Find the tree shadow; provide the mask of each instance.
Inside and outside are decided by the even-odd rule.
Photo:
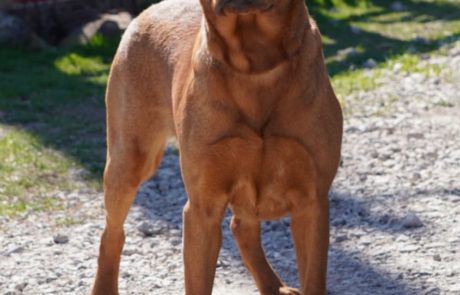
[[[452,3],[423,2],[410,0],[402,2],[404,6],[403,13],[395,18],[382,21],[375,17],[391,16],[397,13],[390,8],[392,1],[372,1],[375,9],[365,13],[351,14],[345,17],[331,18],[331,14],[324,6],[310,5],[310,12],[317,22],[322,33],[328,40],[324,45],[325,56],[328,60],[329,75],[334,76],[350,69],[362,68],[364,63],[369,59],[374,59],[377,63],[382,63],[389,59],[409,52],[420,55],[438,49],[442,46],[459,40],[460,34],[456,33],[431,39],[415,36],[410,39],[403,39],[386,36],[383,32],[378,32],[362,29],[352,24],[372,22],[383,24],[399,23],[408,20],[419,23],[456,20],[460,19],[460,5]],[[340,51],[347,48],[359,49],[340,57]],[[356,6],[356,1],[348,1],[349,5]]]
[[[4,125],[27,131],[37,137],[40,144],[45,147],[61,152],[66,156],[86,169],[85,177],[89,180],[100,179],[105,160],[105,107],[104,103],[105,81],[110,63],[115,51],[117,40],[105,40],[86,46],[81,46],[70,49],[52,49],[37,52],[20,48],[0,48],[0,79],[1,92],[0,97],[0,123]],[[93,66],[87,71],[79,71],[78,62],[90,63],[94,60],[101,60],[106,66],[101,67]],[[65,61],[70,73],[64,73],[59,67],[59,63]]]

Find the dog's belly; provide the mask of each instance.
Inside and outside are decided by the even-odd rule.
[[[216,144],[212,153],[214,159],[210,159],[215,166],[220,168],[213,177],[222,177],[227,179],[224,183],[230,184],[228,187],[229,203],[237,217],[262,220],[279,218],[290,212],[292,207],[305,206],[308,198],[308,192],[314,179],[314,167],[306,147],[296,139],[282,136],[271,136],[263,139],[259,138],[245,139],[238,137],[225,139]]]

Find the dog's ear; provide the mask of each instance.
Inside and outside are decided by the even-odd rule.
[[[219,0],[199,0],[202,8],[203,13],[206,19],[209,21],[213,19],[215,19],[215,17],[221,13],[218,8],[219,4]]]
[[[215,8],[218,4],[218,0],[199,0],[204,12],[207,13],[213,13],[215,12]]]
[[[211,0],[213,9],[215,13],[215,14],[219,15],[223,13],[224,7],[229,1],[230,0]]]

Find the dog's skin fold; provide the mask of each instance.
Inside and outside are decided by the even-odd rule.
[[[340,108],[329,81],[323,58],[320,33],[302,0],[176,0],[167,0],[147,9],[132,23],[123,37],[112,66],[106,97],[107,109],[108,152],[104,180],[106,223],[101,242],[97,273],[92,295],[118,294],[118,277],[120,256],[124,241],[123,225],[139,184],[150,177],[159,165],[167,138],[175,136],[179,144],[182,173],[189,199],[184,209],[183,244],[186,295],[211,295],[221,239],[221,223],[225,209],[231,207],[234,215],[231,228],[243,259],[262,295],[284,294],[326,295],[326,275],[329,232],[328,193],[339,163],[342,131],[342,117]],[[272,269],[264,256],[260,236],[260,220],[279,218],[290,213],[292,231],[298,262],[300,290],[287,287]]]

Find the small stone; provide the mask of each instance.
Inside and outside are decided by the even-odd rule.
[[[435,295],[440,294],[440,289],[437,287],[434,287],[430,288],[423,294],[428,295]]]
[[[435,254],[433,257],[433,260],[439,262],[443,261],[442,260],[440,255],[439,254]]]
[[[159,229],[155,228],[155,226],[152,222],[144,221],[137,226],[137,228],[144,236],[149,237],[159,233],[162,231]]]
[[[48,284],[56,280],[58,278],[56,277],[52,276],[54,277],[49,277],[45,279],[45,282]]]
[[[412,179],[413,181],[417,181],[421,179],[422,177],[422,176],[419,172],[415,172],[414,174],[413,172]]]
[[[403,67],[404,66],[400,63],[395,63],[393,67],[393,71],[395,72],[399,72]]]
[[[170,187],[170,183],[167,181],[162,181],[157,184],[159,190],[162,191],[168,191]]]
[[[20,18],[13,15],[8,14],[0,10],[0,45],[27,45],[31,40],[32,35],[32,31],[25,21]]]
[[[412,212],[409,212],[401,221],[401,225],[405,228],[418,228],[423,226],[423,224],[416,214]]]
[[[357,54],[358,53],[356,49],[352,47],[349,47],[338,51],[337,54],[341,56],[347,56],[345,57],[352,56],[353,56]]]
[[[373,59],[371,58],[367,60],[363,65],[364,68],[368,69],[372,69],[376,67],[377,67],[377,62]]]
[[[170,239],[172,240],[170,241],[173,246],[177,246],[181,244],[181,242],[182,242],[180,238],[172,238],[174,239]]]
[[[424,139],[424,134],[420,133],[409,133],[407,136],[408,139]]]
[[[228,267],[230,265],[227,261],[223,259],[219,259],[217,263],[217,267]]]
[[[397,12],[406,10],[406,6],[400,2],[398,1],[393,2],[390,6],[390,9]]]
[[[137,253],[137,251],[128,249],[124,249],[122,252],[122,255],[125,256],[131,256]]]
[[[116,37],[121,35],[122,34],[122,30],[117,22],[113,20],[105,20],[100,27],[98,32],[104,36],[107,37]]]
[[[460,290],[460,283],[456,283],[458,284],[452,285],[449,287],[449,291],[452,292],[448,294],[459,294]]]
[[[385,214],[381,216],[378,220],[379,223],[383,225],[384,225],[388,224],[391,220],[390,216],[386,214]]]
[[[15,287],[16,290],[22,292],[23,292],[23,291],[28,284],[29,283],[24,282],[23,283],[17,284]]]
[[[6,255],[17,254],[24,252],[25,248],[22,246],[16,246],[18,247],[14,247],[10,250],[6,252]]]
[[[347,133],[357,133],[361,131],[361,129],[356,126],[352,126],[348,127],[345,131]]]
[[[339,218],[332,221],[332,223],[333,226],[343,226],[347,224],[347,221],[345,219]]]
[[[353,34],[360,34],[362,30],[358,27],[352,26],[351,25],[350,30],[351,30]]]
[[[415,43],[418,43],[424,45],[428,45],[432,42],[430,40],[420,36],[417,36],[414,40]]]
[[[363,236],[359,242],[363,245],[366,246],[368,246],[372,244],[372,239],[366,236]]]
[[[169,230],[169,233],[171,236],[180,237],[182,236],[182,231],[178,229],[173,229]]]
[[[53,237],[53,239],[54,243],[59,244],[64,244],[69,242],[69,237],[66,235],[59,233],[57,234]]]
[[[405,245],[400,248],[399,247],[399,252],[401,253],[405,253],[414,252],[418,250],[419,248],[419,246],[415,245]]]
[[[337,236],[335,240],[336,243],[340,243],[349,239],[348,238],[346,235],[339,235],[341,236]]]
[[[127,272],[122,272],[121,277],[125,279],[132,277],[131,276],[131,274]]]

